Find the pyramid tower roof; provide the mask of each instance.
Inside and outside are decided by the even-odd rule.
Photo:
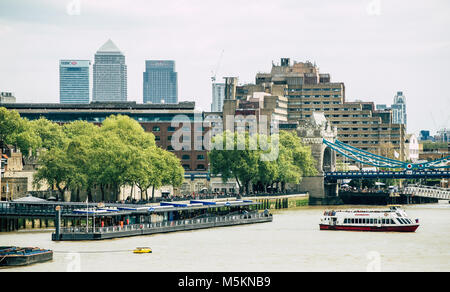
[[[111,39],[108,39],[100,48],[97,52],[98,53],[118,53],[122,54],[122,52],[120,50],[114,43]]]

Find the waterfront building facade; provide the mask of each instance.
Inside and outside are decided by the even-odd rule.
[[[89,76],[91,62],[88,60],[60,60],[59,64],[60,82],[60,103],[90,103],[90,96],[89,92],[90,80]]]
[[[143,102],[148,103],[159,104],[163,103],[176,104],[178,101],[178,91],[177,72],[175,72],[175,61],[169,60],[147,60],[145,64],[146,70],[143,74]]]
[[[127,68],[124,55],[114,43],[110,39],[95,53],[95,61],[93,67],[93,102],[98,101],[109,102],[113,101],[118,102],[127,101]]]

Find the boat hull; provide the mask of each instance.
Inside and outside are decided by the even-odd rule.
[[[417,225],[397,226],[352,226],[334,225],[320,224],[320,230],[334,230],[355,231],[368,231],[389,232],[415,232],[419,226],[417,223]]]
[[[23,266],[32,264],[37,263],[49,261],[53,259],[53,252],[51,251],[45,251],[47,252],[38,253],[27,255],[8,255],[4,256],[0,255],[0,266]]]

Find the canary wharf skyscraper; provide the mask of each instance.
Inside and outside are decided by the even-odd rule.
[[[143,74],[143,103],[150,103],[158,104],[162,103],[178,103],[177,76],[177,72],[175,72],[175,61],[167,60],[146,60],[146,70]]]
[[[68,104],[69,103],[90,103],[89,88],[89,80],[90,60],[60,60],[60,103]]]
[[[95,54],[95,62],[93,66],[93,101],[127,101],[127,67],[125,63],[125,57],[115,44],[109,39]]]

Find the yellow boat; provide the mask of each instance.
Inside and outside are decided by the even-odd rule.
[[[138,247],[132,252],[135,253],[152,253],[152,252],[151,248],[145,247]]]

